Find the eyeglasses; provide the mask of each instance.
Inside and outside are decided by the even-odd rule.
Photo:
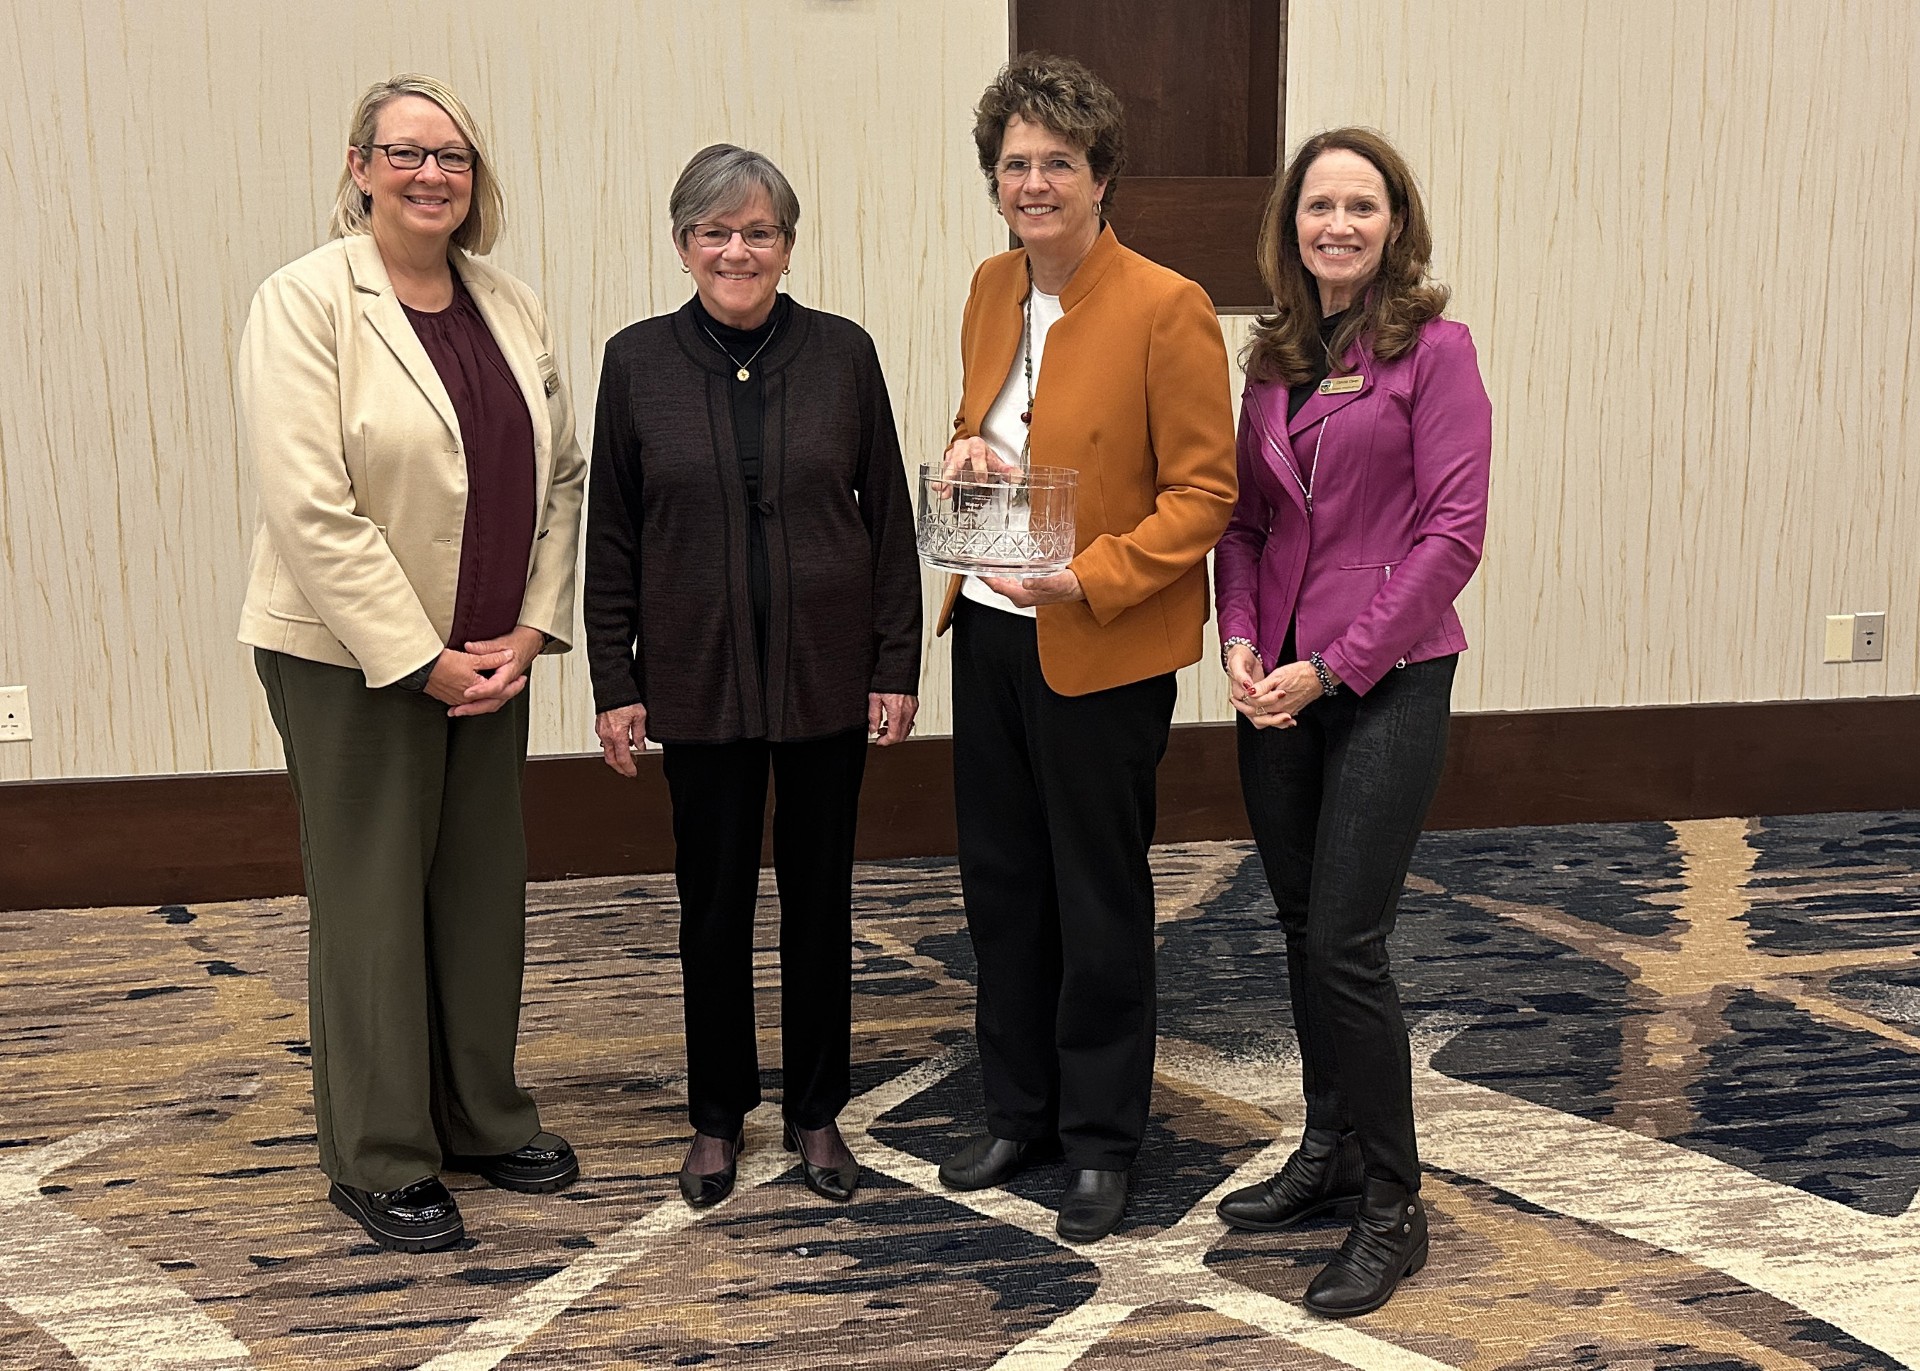
[[[1047,159],[1037,164],[1022,158],[1007,158],[994,169],[998,181],[1003,184],[1020,184],[1027,180],[1031,172],[1037,169],[1044,180],[1050,184],[1056,184],[1070,180],[1083,169],[1083,164],[1059,157]]]
[[[473,149],[459,146],[449,146],[436,149],[427,149],[416,145],[397,143],[385,145],[371,144],[367,146],[383,153],[394,168],[408,170],[421,168],[428,157],[433,158],[442,171],[451,174],[459,174],[471,171],[477,163],[477,155]]]
[[[714,250],[725,249],[737,233],[751,250],[765,251],[776,247],[786,236],[787,228],[776,224],[753,224],[738,229],[717,223],[696,223],[690,227],[689,233],[693,241],[703,248]]]

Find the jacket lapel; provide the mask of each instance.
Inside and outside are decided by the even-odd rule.
[[[551,425],[544,421],[546,414],[546,381],[535,350],[535,340],[525,321],[498,292],[485,268],[460,251],[454,261],[462,279],[516,379],[533,421],[536,491],[544,491],[551,454]],[[554,364],[549,356],[546,363],[550,369]]]
[[[1371,357],[1363,350],[1359,360],[1359,374],[1362,382],[1358,389],[1339,394],[1327,394],[1324,389],[1317,389],[1286,425],[1289,436],[1295,440],[1330,416],[1368,394],[1376,384]]]
[[[364,297],[364,315],[437,411],[456,440],[460,435],[458,421],[449,396],[431,360],[414,331],[394,291],[371,235],[355,235],[346,240],[347,259],[356,292]]]
[[[1274,386],[1255,387],[1250,385],[1243,396],[1243,408],[1248,415],[1264,461],[1274,470],[1281,485],[1295,504],[1304,511],[1306,499],[1295,474],[1301,472],[1285,422],[1288,395],[1285,388]]]
[[[1026,279],[1023,254],[1009,278],[1010,284],[1017,283],[1017,289],[1010,294],[996,290],[994,298],[985,299],[975,326],[979,330],[978,365],[969,367],[969,384],[963,398],[962,410],[974,433],[978,433],[1008,374],[1024,334],[1023,304]]]

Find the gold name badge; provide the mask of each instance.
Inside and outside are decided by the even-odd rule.
[[[1318,388],[1318,393],[1324,395],[1337,395],[1357,392],[1363,388],[1364,376],[1356,374],[1351,376],[1327,377]]]

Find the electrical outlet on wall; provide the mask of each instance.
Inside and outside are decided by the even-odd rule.
[[[1853,662],[1881,661],[1884,657],[1885,612],[1861,613],[1853,614],[1853,624],[1851,649]]]
[[[1885,612],[1858,612],[1847,614],[1827,615],[1825,622],[1824,659],[1825,663],[1876,662],[1884,659]]]
[[[23,686],[0,687],[0,743],[29,741],[32,737],[27,688]]]
[[[1829,664],[1853,661],[1854,624],[1855,616],[1851,614],[1826,615],[1824,661]]]

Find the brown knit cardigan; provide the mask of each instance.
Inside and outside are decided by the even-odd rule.
[[[734,367],[701,337],[690,304],[629,326],[606,345],[596,416],[584,580],[584,618],[596,711],[644,703],[649,736],[662,742],[795,741],[824,737],[865,723],[868,692],[917,694],[921,642],[921,596],[910,499],[886,385],[871,338],[852,321],[793,303],[787,323],[756,363],[764,378],[765,422],[760,503],[750,508],[735,443],[730,395]],[[764,681],[756,655],[748,561],[748,519],[763,519],[771,590]]]

